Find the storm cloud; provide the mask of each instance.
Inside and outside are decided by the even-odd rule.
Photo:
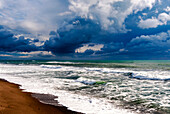
[[[32,45],[33,41],[31,39],[27,39],[23,37],[25,36],[21,36],[17,38],[18,37],[15,37],[13,33],[12,33],[8,30],[7,30],[2,26],[0,26],[0,51],[11,52],[15,51],[20,52],[26,52],[37,51],[38,49],[38,47],[33,44]]]
[[[80,18],[78,18],[74,20],[65,25],[64,27],[60,29],[55,32],[53,31],[50,33],[51,37],[45,42],[44,47],[46,51],[51,51],[55,54],[60,54],[75,53],[75,50],[78,48],[83,46],[83,44],[89,43],[94,41],[98,38],[97,37],[101,30],[99,25],[88,19]]]
[[[169,6],[170,0],[99,0],[63,0],[65,1],[53,0],[45,1],[37,0],[36,2],[32,1],[27,1],[17,0],[13,2],[9,2],[9,0],[2,0],[2,3],[0,0],[0,19],[1,23],[0,32],[0,46],[1,52],[28,52],[37,51],[34,57],[48,58],[49,57],[55,58],[93,59],[97,58],[104,59],[153,59],[170,59],[170,46],[170,10]],[[46,54],[42,52],[50,52]],[[7,26],[4,29],[3,26]]]

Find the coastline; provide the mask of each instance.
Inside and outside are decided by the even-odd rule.
[[[41,94],[32,93],[26,92],[22,92],[21,88],[20,90],[19,87],[20,85],[12,83],[9,82],[3,79],[0,79],[0,114],[23,114],[23,112],[26,114],[80,114],[79,112],[75,112],[67,109],[68,108],[58,104],[58,102],[53,99],[57,97],[56,96]]]
[[[106,113],[106,111],[111,113],[113,112],[125,114],[130,113],[136,113],[140,114],[144,113],[157,114],[167,114],[170,112],[169,108],[167,104],[169,100],[168,97],[169,85],[169,81],[163,81],[169,76],[169,72],[166,66],[164,71],[163,65],[168,65],[164,63],[159,67],[160,63],[156,63],[152,66],[148,66],[148,64],[142,63],[138,65],[135,63],[130,64],[122,63],[121,69],[120,67],[119,69],[120,63],[109,63],[105,64],[104,68],[99,68],[100,63],[93,64],[93,63],[78,63],[60,62],[58,63],[64,65],[59,66],[57,61],[51,62],[46,61],[43,63],[37,61],[33,64],[23,61],[14,63],[10,62],[7,64],[1,64],[0,68],[1,72],[1,78],[7,80],[11,83],[17,84],[19,89],[24,93],[25,92],[30,94],[30,97],[34,97],[44,104],[55,106],[60,110],[73,110],[77,112],[90,113],[94,113],[101,112]],[[131,77],[131,73],[136,77],[148,77],[146,78],[137,78]],[[140,66],[142,67],[138,69],[138,67],[131,69],[133,65]],[[94,82],[97,84],[90,84],[90,82]],[[88,67],[83,67],[88,64]],[[109,68],[111,64],[113,67]],[[160,68],[161,69],[156,69],[156,67]],[[0,90],[0,94],[2,93]],[[36,94],[41,93],[43,94]],[[161,87],[164,86],[164,88]]]

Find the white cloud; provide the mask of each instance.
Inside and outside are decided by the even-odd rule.
[[[9,27],[18,31],[30,33],[33,35],[41,34],[42,38],[47,38],[48,35],[51,30],[54,30],[60,27],[64,21],[65,18],[70,19],[74,18],[76,16],[86,17],[87,18],[92,19],[101,24],[102,28],[105,30],[115,33],[121,32],[121,33],[129,31],[125,28],[124,22],[128,15],[141,11],[146,8],[150,8],[151,9],[157,0],[35,0],[0,0],[0,24]]]
[[[154,42],[157,42],[159,45],[160,40],[162,42],[169,43],[170,43],[170,42],[165,42],[167,41],[165,40],[170,41],[169,39],[170,35],[170,30],[166,32],[162,32],[154,35],[142,35],[139,37],[135,37],[137,38],[132,39],[130,43],[135,43],[146,40]]]
[[[30,20],[26,20],[21,23],[21,27],[29,31],[34,32],[41,32],[43,29],[44,28],[46,27],[44,25],[37,22],[29,21]]]
[[[127,31],[124,24],[124,20],[126,19],[128,15],[132,14],[133,12],[138,13],[136,12],[141,11],[146,8],[150,8],[151,9],[156,1],[157,0],[69,0],[70,2],[70,4],[69,9],[77,15],[80,16],[96,20],[97,21],[102,25],[103,29],[108,30],[111,32],[115,33],[120,32],[125,32]]]
[[[167,8],[163,9],[167,12],[170,12],[170,7],[168,5]]]
[[[170,48],[170,31],[166,31],[168,32],[163,32],[153,35],[142,35],[139,37],[137,37],[131,40],[128,45],[129,46],[129,50],[139,52],[137,51],[142,51],[146,53],[148,53],[145,51],[155,52],[156,50],[160,52],[167,52]]]
[[[21,58],[53,58],[53,60],[56,56],[51,53],[52,52],[44,51],[35,51],[33,52],[19,52],[17,53],[22,55],[17,57]]]
[[[141,19],[138,25],[138,27],[143,28],[141,29],[155,28],[160,25],[166,25],[169,20],[170,22],[170,14],[164,13],[162,13],[158,15],[158,18],[153,17],[145,20]]]
[[[0,57],[11,57],[13,55],[4,54],[0,54]]]
[[[157,18],[153,18],[145,20],[140,20],[138,27],[143,28],[141,29],[155,28],[159,25],[163,25],[162,21],[161,23]]]
[[[167,21],[170,21],[170,14],[165,13],[161,13],[160,15],[159,13],[158,19],[164,23],[165,24],[167,24]]]
[[[67,12],[62,12],[57,15],[61,16],[70,15],[73,13],[69,11],[65,11]]]
[[[153,6],[153,4],[157,1],[155,0],[131,0],[133,8],[135,11],[136,12],[141,11],[146,8],[147,8],[147,7],[151,9]]]
[[[63,1],[57,0],[13,0],[4,0],[2,3],[1,0],[0,1],[0,25],[4,25],[10,27],[11,29],[15,29],[18,31],[30,33],[33,35],[41,34],[44,35],[48,35],[51,30],[55,30],[63,21],[63,17],[58,14],[61,14],[63,12],[69,11],[68,10],[68,1],[66,0],[61,0]]]
[[[146,16],[148,14],[146,13],[142,13],[142,15]]]
[[[2,9],[4,4],[3,0],[1,0],[0,3],[0,9]]]
[[[79,48],[75,50],[75,52],[82,53],[83,53],[87,50],[100,51],[102,47],[103,49],[104,45],[102,44],[94,44],[94,46],[90,46],[87,44],[85,45],[84,46]]]
[[[159,13],[158,8],[157,10],[156,8],[155,13]]]

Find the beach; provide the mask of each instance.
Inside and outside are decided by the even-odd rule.
[[[23,90],[19,89],[19,85],[11,83],[8,82],[4,80],[0,80],[0,114],[34,114],[70,114],[75,113],[73,114],[77,113],[69,110],[68,111],[66,107],[58,106],[54,106],[41,103],[36,99],[31,96],[31,93],[26,92],[22,92],[22,91]]]

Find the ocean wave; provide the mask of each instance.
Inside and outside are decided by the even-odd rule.
[[[57,66],[45,65],[41,65],[41,68],[45,68],[54,69],[58,69],[63,68],[61,66]]]
[[[91,113],[105,112],[109,111],[110,112],[114,112],[113,107],[108,108],[108,102],[113,102],[109,99],[116,96],[116,99],[121,100],[125,99],[126,100],[132,100],[139,97],[149,100],[149,104],[152,102],[156,103],[161,104],[161,106],[165,105],[169,106],[169,83],[164,83],[163,81],[170,81],[170,75],[169,71],[157,70],[132,69],[126,68],[99,68],[79,67],[59,65],[43,65],[45,64],[39,65],[13,65],[9,64],[3,65],[0,64],[0,77],[12,82],[22,85],[21,88],[25,91],[38,93],[51,94],[58,96],[59,102],[64,105],[75,111],[80,111],[86,113]],[[94,98],[103,98],[104,100],[100,100],[96,104]],[[85,106],[89,106],[90,109],[86,110]],[[155,82],[148,80],[159,80]],[[87,99],[81,97],[86,95]],[[58,92],[62,90],[65,92]],[[150,101],[150,99],[155,99],[153,100]],[[71,97],[71,93],[73,94]],[[92,108],[92,106],[96,106]]]
[[[141,80],[149,80],[162,81],[170,81],[170,78],[158,78],[146,76],[138,75],[137,73],[127,72],[129,73],[124,73],[125,76],[129,76],[129,78],[133,78]]]
[[[81,67],[68,66],[56,65],[41,65],[41,68],[45,68],[58,70],[63,71],[73,71],[77,72],[88,73],[90,72],[94,74],[101,74],[101,76],[105,74],[111,75],[116,74],[122,74],[124,76],[130,76],[128,77],[133,78],[141,80],[152,80],[169,81],[170,79],[170,71],[156,70],[139,70],[124,68],[97,68]],[[86,83],[85,81],[84,83]],[[91,83],[90,81],[89,83]]]
[[[53,61],[49,61],[45,63],[57,64],[80,64],[78,62],[74,63],[76,62],[65,62]]]

